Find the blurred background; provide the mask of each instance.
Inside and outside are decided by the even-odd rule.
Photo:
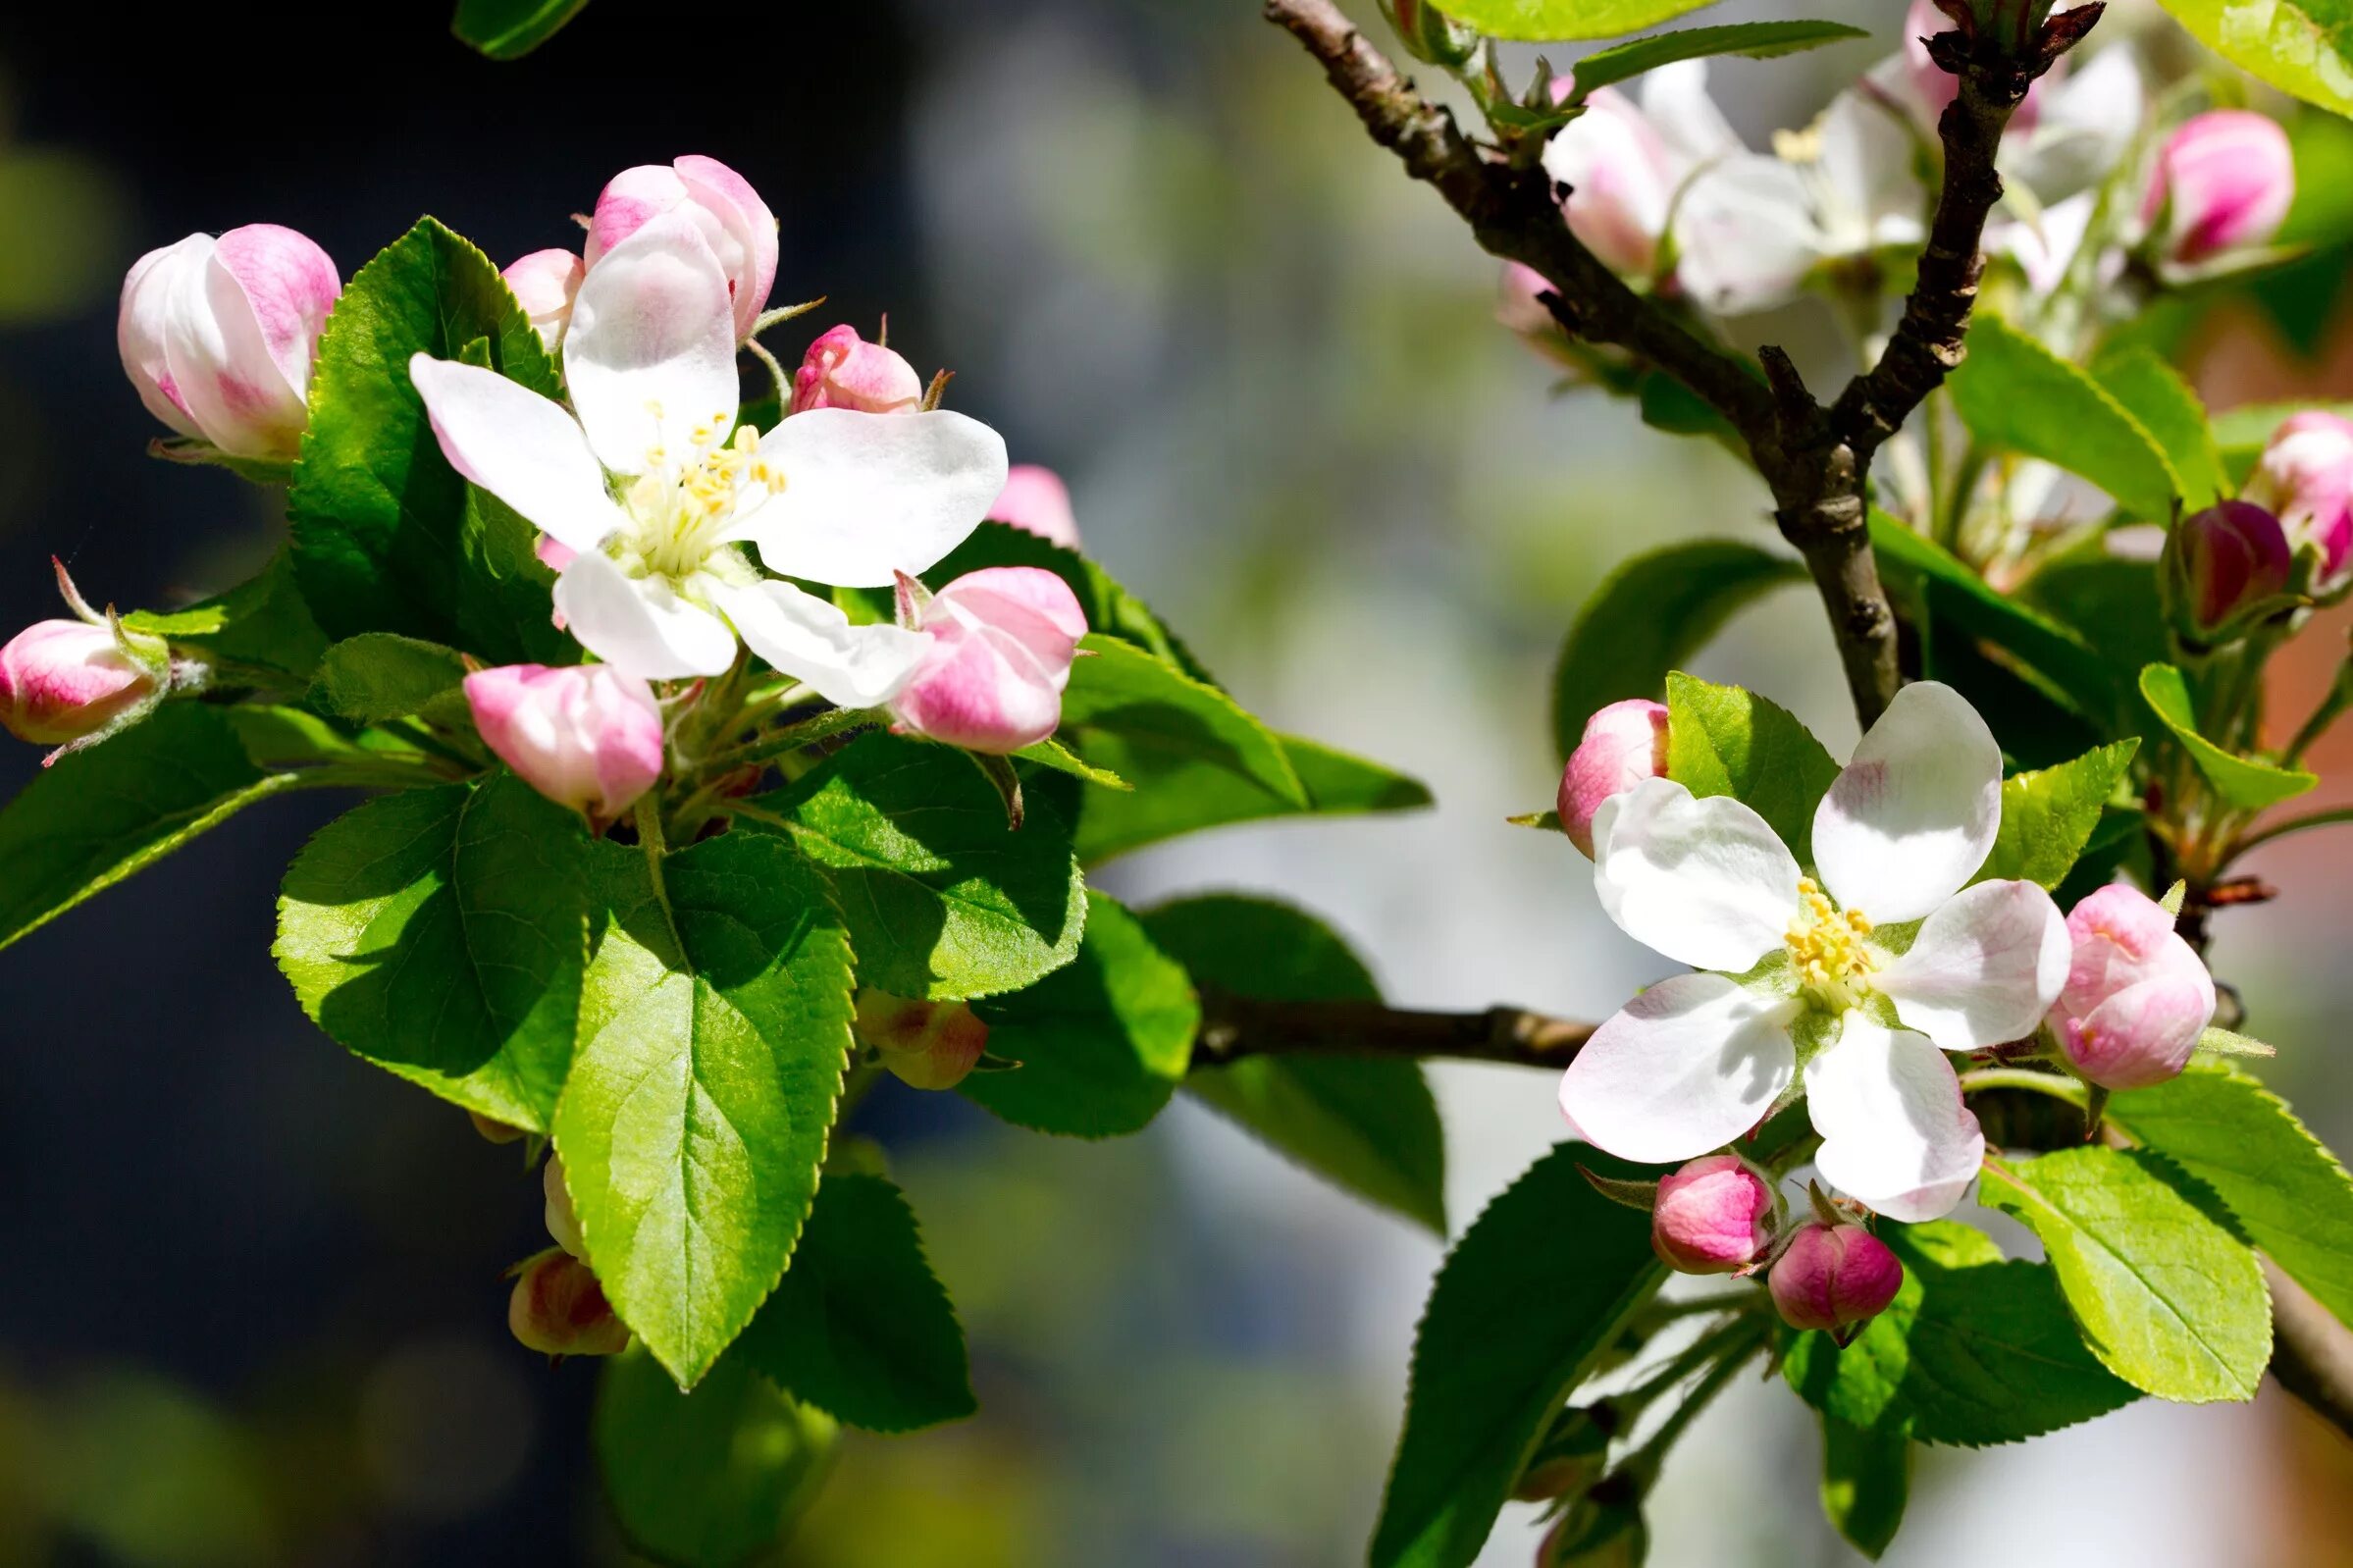
[[[783,220],[778,302],[827,294],[806,337],[840,319],[958,377],[951,399],[1070,479],[1090,550],[1162,611],[1255,712],[1426,777],[1441,804],[1411,819],[1233,828],[1122,862],[1099,881],[1131,904],[1211,887],[1278,892],[1351,936],[1401,1004],[1472,1008],[1502,1000],[1600,1018],[1658,967],[1600,916],[1575,851],[1502,824],[1552,797],[1545,682],[1571,610],[1620,557],[1686,534],[1769,535],[1761,487],[1713,447],[1655,434],[1595,393],[1553,394],[1549,367],[1492,322],[1495,272],[1430,192],[1407,183],[1249,0],[921,0],[760,7],[600,0],[538,55],[494,66],[449,39],[437,2],[286,26],[260,18],[91,31],[53,7],[0,13],[0,628],[55,613],[45,557],[63,555],[94,601],[166,608],[245,575],[283,528],[273,495],[140,455],[154,430],[115,362],[114,292],[133,257],[190,232],[273,220],[317,237],[347,275],[427,211],[505,259],[557,243],[620,167],[705,151],[744,171]],[[349,1057],[308,1025],[268,957],[277,878],[304,838],[348,803],[295,796],[246,815],[0,956],[0,1563],[217,1565],[628,1561],[601,1514],[585,1431],[597,1367],[547,1368],[506,1336],[501,1268],[543,1244],[538,1180],[441,1104]],[[916,1096],[886,1080],[857,1123],[885,1143],[971,1333],[982,1414],[957,1428],[851,1441],[786,1562],[817,1568],[1312,1568],[1360,1562],[1399,1417],[1407,1353],[1439,1242],[1326,1189],[1183,1100],[1142,1136],[1097,1146],[1012,1133],[955,1096]],[[2270,1389],[2254,1406],[2198,1411],[2143,1404],[2021,1450],[1927,1453],[1893,1564],[2336,1565],[2353,1536],[2347,1450]],[[2284,900],[2223,918],[2215,960],[2281,1054],[2269,1075],[2333,1144],[2353,1147],[2353,1083],[2341,1069],[2348,834],[2276,848]],[[1651,1511],[1657,1565],[1803,1565],[1856,1561],[1820,1521],[1812,1420],[1780,1386],[1745,1385],[1702,1422]],[[2215,403],[2353,392],[2341,250],[2182,324],[2181,352]],[[1548,1078],[1508,1069],[1439,1068],[1454,1229],[1562,1133]],[[1825,15],[1875,29],[1869,43],[1716,70],[1717,92],[1751,140],[1804,120],[1896,39],[1899,0],[1728,1],[1705,20]],[[1788,591],[1745,616],[1699,669],[1771,692],[1843,752],[1855,735],[1816,607]],[[1533,1511],[1514,1504],[1482,1564],[1527,1563]],[[2343,638],[2320,626],[2285,678],[2318,689]],[[0,793],[31,775],[35,752],[0,750]],[[2127,3],[2102,34],[2152,20]]]

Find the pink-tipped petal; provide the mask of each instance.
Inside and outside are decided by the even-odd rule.
[[[988,510],[989,518],[1026,531],[1072,550],[1080,549],[1080,538],[1070,492],[1061,477],[1050,469],[1038,464],[1011,464],[1004,489]]]

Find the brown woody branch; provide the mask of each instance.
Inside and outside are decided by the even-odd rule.
[[[1354,1001],[1274,1002],[1206,989],[1203,996],[1204,1019],[1194,1049],[1193,1067],[1218,1066],[1255,1056],[1289,1055],[1343,1055],[1479,1061],[1556,1069],[1565,1068],[1595,1026],[1503,1006],[1477,1013],[1413,1012]]]

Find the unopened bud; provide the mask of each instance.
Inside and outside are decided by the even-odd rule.
[[[1571,1506],[1543,1540],[1536,1558],[1537,1568],[1641,1568],[1647,1555],[1647,1533],[1639,1501],[1590,1496]]]
[[[2240,500],[2226,500],[2182,519],[2167,536],[2166,576],[2180,630],[2202,642],[2223,640],[2244,630],[2244,623],[2267,613],[2289,588],[2294,565],[2293,552],[2279,519],[2264,507]]]
[[[1765,1254],[1772,1237],[1778,1201],[1771,1183],[1736,1155],[1722,1154],[1696,1159],[1659,1180],[1652,1218],[1652,1243],[1655,1254],[1673,1270],[1690,1274],[1724,1274],[1747,1268]]]
[[[2076,905],[2065,921],[2073,946],[2068,978],[2049,1018],[2068,1061],[2086,1080],[2114,1091],[2140,1088],[2170,1079],[2183,1070],[2216,1010],[2217,993],[2205,963],[2177,932],[2173,915],[2138,890],[2119,882],[2099,889]]]
[[[2228,250],[2263,245],[2275,235],[2292,204],[2295,188],[2294,159],[2282,127],[2265,115],[2245,110],[2216,110],[2193,117],[2174,131],[2162,148],[2143,199],[2141,219],[2144,224],[2164,223],[2157,241],[2167,262],[2194,265]]]
[[[664,725],[648,684],[607,664],[555,667],[516,665],[480,670],[464,678],[463,689],[482,739],[518,776],[547,798],[580,811],[599,827],[617,819],[659,778],[664,758]]]
[[[557,247],[529,253],[508,266],[501,274],[548,349],[557,350],[567,329],[575,296],[586,271],[580,256]]]
[[[518,1265],[508,1310],[509,1327],[516,1339],[528,1348],[555,1358],[616,1354],[628,1347],[630,1333],[611,1308],[594,1273],[584,1263],[558,1248],[550,1248]]]
[[[548,1231],[560,1249],[572,1257],[585,1260],[587,1253],[577,1213],[568,1189],[560,1156],[550,1154],[543,1169],[544,1219]]]
[[[32,744],[62,746],[98,734],[156,699],[164,683],[163,658],[141,659],[110,626],[59,619],[36,622],[0,648],[0,727]]]
[[[1633,698],[1603,706],[1588,719],[1582,739],[1565,765],[1556,801],[1563,830],[1589,859],[1595,853],[1592,819],[1605,801],[1668,770],[1669,712],[1663,704]]]
[[[819,408],[840,408],[875,414],[913,413],[920,410],[925,386],[914,367],[902,356],[882,344],[863,340],[853,327],[839,324],[813,340],[795,374],[791,412],[797,413]]]
[[[927,635],[930,644],[911,680],[890,703],[895,728],[978,753],[1007,756],[1045,739],[1057,730],[1078,642],[1089,628],[1076,595],[1059,574],[1036,567],[991,567],[960,576],[935,594],[924,594],[913,579],[901,580],[901,623]]]
[[[584,264],[593,271],[604,254],[655,216],[676,213],[690,220],[710,247],[725,275],[739,339],[750,340],[769,296],[778,263],[778,227],[772,212],[748,182],[728,166],[705,155],[688,155],[665,165],[637,166],[617,174],[599,196],[585,245]]]
[[[1572,233],[1606,265],[1624,276],[1646,280],[1657,269],[1661,244],[1689,171],[1667,143],[1656,125],[1631,99],[1606,86],[1588,95],[1584,112],[1554,132],[1544,148],[1542,161],[1545,173],[1565,194],[1562,212]]]
[[[1591,1407],[1572,1407],[1561,1412],[1523,1470],[1513,1496],[1522,1501],[1543,1501],[1584,1491],[1602,1476],[1609,1443],[1622,1419],[1613,1405],[1604,1402]]]
[[[1466,64],[1477,50],[1481,34],[1422,0],[1381,0],[1382,9],[1407,52],[1420,61],[1450,69]]]
[[[1081,545],[1070,492],[1059,474],[1039,464],[1011,464],[1005,487],[987,512],[988,518],[1024,530],[1074,551]]]
[[[987,1027],[965,1003],[911,1000],[870,988],[858,991],[854,1031],[859,1041],[877,1052],[883,1066],[910,1086],[920,1089],[953,1088],[969,1073],[982,1055],[988,1035]]]
[[[1901,1288],[1905,1272],[1892,1250],[1860,1226],[1843,1223],[1830,1226],[1817,1220],[1804,1224],[1772,1266],[1768,1290],[1783,1320],[1795,1329],[1830,1331],[1843,1346],[1859,1327],[1885,1309]]]
[[[469,1110],[467,1114],[469,1121],[477,1134],[494,1145],[511,1144],[528,1136],[526,1129],[491,1118],[478,1111]]]
[[[2313,592],[2320,597],[2333,596],[2353,580],[2353,420],[2321,409],[2301,411],[2283,422],[2270,440],[2242,493],[2242,499],[2267,509],[2276,516],[2292,549],[2314,551]]]

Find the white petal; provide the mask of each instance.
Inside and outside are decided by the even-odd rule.
[[[410,376],[423,399],[442,451],[462,476],[497,497],[551,538],[578,551],[592,551],[629,519],[606,492],[603,470],[590,450],[579,425],[560,405],[487,368],[441,360],[419,353],[410,361]]]
[[[1692,177],[1677,203],[1673,229],[1679,252],[1678,277],[1699,304],[1717,312],[1736,315],[1764,310],[1789,301],[1823,252],[1823,238],[1811,216],[1811,195],[1799,172],[1778,158],[1752,153],[1724,158]]]
[[[580,285],[563,347],[567,389],[592,447],[606,468],[626,475],[684,465],[694,459],[697,430],[711,432],[707,445],[726,440],[738,407],[734,319],[725,273],[691,219],[672,213],[655,216],[600,257]]]
[[[1988,881],[1962,890],[1928,916],[1908,953],[1873,978],[1876,988],[1894,1001],[1902,1020],[1947,1050],[1977,1050],[2031,1035],[2067,981],[2072,948],[2065,918],[2044,889],[2027,881]]]
[[[1573,1125],[1593,1145],[1627,1159],[1650,1164],[1691,1159],[1740,1137],[1760,1122],[1795,1075],[1795,1049],[1787,1030],[1799,1004],[1755,995],[1724,975],[1703,973],[1672,977],[1648,989],[1595,1032],[1567,1069],[1560,1089],[1560,1105]]]
[[[1689,165],[1745,152],[1743,143],[1708,93],[1706,62],[1699,58],[1659,67],[1645,76],[1640,92],[1640,107],[1673,154]]]
[[[889,624],[852,625],[839,606],[785,583],[770,581],[755,586],[722,590],[713,596],[749,648],[778,671],[807,683],[828,701],[842,707],[872,707],[897,696],[914,676],[932,641],[927,635]]]
[[[2005,138],[2002,161],[2004,175],[2026,184],[2045,205],[2091,191],[2123,158],[2140,129],[2146,110],[2146,89],[2130,49],[2111,48],[2095,54],[2088,65],[2054,85],[2046,81],[2037,122],[2026,134]]]
[[[1839,225],[1842,248],[1860,249],[1916,242],[1924,236],[1929,195],[1914,170],[1913,146],[1909,130],[1892,108],[1885,107],[1859,90],[1850,89],[1837,96],[1819,121],[1820,166],[1830,201],[1844,210]]]
[[[737,637],[719,617],[680,597],[664,578],[630,578],[601,553],[583,552],[566,568],[553,589],[553,602],[569,630],[585,648],[628,674],[650,681],[724,673],[734,661]]]
[[[1999,831],[2001,752],[1984,720],[1961,694],[1942,684],[1922,682],[1904,688],[1859,744],[1816,810],[1811,843],[1824,884],[1841,905],[1884,925],[1924,917],[1965,884],[1982,863]]]
[[[1965,1108],[1953,1067],[1926,1037],[1909,1030],[1889,1030],[1858,1013],[1848,1013],[1839,1041],[1811,1059],[1804,1076],[1813,1128],[1825,1139],[1814,1162],[1824,1180],[1887,1217],[1911,1224],[1944,1216],[1958,1204],[1981,1166],[1984,1141],[1974,1115]]]
[[[767,568],[779,574],[838,586],[890,586],[898,572],[918,573],[943,557],[976,528],[1005,485],[1008,467],[1004,440],[989,427],[953,411],[882,415],[826,407],[785,418],[760,444],[761,456],[783,476],[783,492],[736,523],[730,537],[754,540]]]
[[[1784,942],[1797,906],[1800,867],[1772,829],[1753,810],[1728,797],[1694,798],[1682,784],[1653,777],[1604,803],[1593,819],[1595,890],[1604,910],[1630,935],[1664,955],[1699,968],[1742,972]]]

